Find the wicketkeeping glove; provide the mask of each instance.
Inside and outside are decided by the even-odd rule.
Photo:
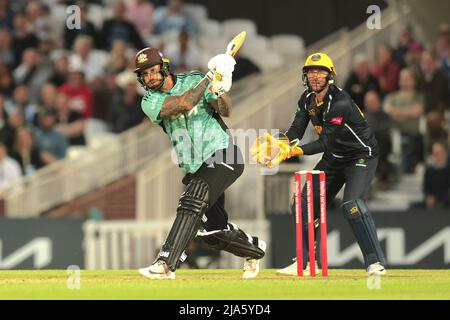
[[[299,140],[297,139],[290,142],[287,137],[283,136],[284,137],[278,139],[274,137],[267,133],[265,133],[261,138],[257,138],[255,142],[250,150],[253,156],[253,160],[269,168],[279,164],[283,161],[297,155],[303,155],[303,150],[298,146]]]

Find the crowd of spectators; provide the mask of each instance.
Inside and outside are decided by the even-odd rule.
[[[0,189],[21,176],[31,175],[37,170],[52,162],[66,157],[70,147],[87,145],[85,130],[88,121],[94,119],[103,123],[109,132],[120,133],[145,121],[145,116],[139,107],[142,93],[133,73],[135,52],[146,46],[158,46],[173,58],[173,70],[177,72],[204,68],[206,63],[202,52],[189,38],[198,32],[198,26],[193,16],[188,13],[183,0],[152,1],[144,0],[107,0],[85,1],[43,0],[18,1],[0,0]],[[62,5],[65,9],[74,4],[80,10],[72,12],[79,14],[74,21],[80,24],[73,28],[67,22],[71,11],[67,11],[64,22],[54,15],[53,5]],[[162,43],[150,43],[151,35],[162,35],[167,32],[179,32],[178,40],[164,47]],[[109,12],[100,25],[92,19],[92,5],[100,6],[103,12]]]
[[[204,70],[208,58],[193,40],[199,31],[199,25],[187,9],[184,0],[98,0],[94,1],[40,0],[19,1],[0,0],[0,148],[4,148],[5,154],[0,153],[0,164],[7,167],[16,160],[22,175],[29,175],[47,164],[67,156],[69,147],[86,145],[85,128],[90,118],[104,123],[110,132],[120,133],[147,120],[138,106],[143,92],[132,73],[135,53],[144,46],[156,46],[169,57],[175,73],[193,69]],[[380,145],[380,164],[378,170],[378,179],[383,188],[389,189],[399,173],[414,173],[419,165],[424,165],[428,171],[427,160],[433,160],[432,153],[437,143],[448,148],[449,141],[448,132],[450,109],[449,79],[450,75],[450,29],[447,24],[439,27],[436,43],[422,43],[416,40],[412,26],[405,26],[399,35],[397,45],[378,44],[373,62],[364,54],[355,54],[353,71],[344,86],[364,113],[374,129]],[[52,8],[54,4],[77,5],[79,9],[79,25],[75,28],[54,18]],[[259,68],[245,57],[238,56],[239,62],[236,68],[236,80],[250,73],[259,72]],[[393,143],[391,133],[394,128],[401,137],[402,158],[399,164],[390,162]],[[99,24],[89,15],[92,3],[102,6],[111,13]],[[178,35],[170,42],[151,43],[153,38],[174,32]]]
[[[450,26],[443,23],[437,30],[437,41],[433,43],[421,43],[415,39],[413,27],[407,25],[403,27],[398,37],[398,42],[395,47],[382,43],[377,46],[373,62],[364,54],[356,54],[353,61],[353,69],[345,84],[345,88],[361,109],[365,111],[367,120],[374,129],[380,148],[380,158],[377,175],[378,187],[389,190],[397,179],[404,174],[415,174],[420,166],[425,169],[423,192],[425,196],[424,205],[430,208],[449,204],[450,180],[448,158],[450,111],[450,84],[449,80],[450,50]],[[400,159],[396,163],[390,160],[393,149],[395,132],[400,138]]]
[[[7,152],[0,161],[5,165],[17,161],[23,175],[29,175],[46,165],[67,156],[70,146],[85,146],[89,141],[85,135],[88,121],[94,120],[111,133],[120,133],[145,121],[145,116],[139,107],[144,90],[138,85],[133,72],[135,53],[147,45],[157,47],[170,58],[172,71],[178,73],[195,69],[206,72],[207,58],[193,39],[199,34],[199,26],[195,16],[188,9],[184,0],[96,0],[89,1],[53,0],[0,0],[0,142]],[[239,71],[239,77],[259,71],[258,66],[253,65]],[[0,187],[6,184],[6,180],[12,180],[1,174]],[[64,8],[64,16],[58,15],[57,5]],[[102,20],[95,16],[102,14]]]

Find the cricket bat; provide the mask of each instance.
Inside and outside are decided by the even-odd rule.
[[[230,56],[234,57],[238,51],[242,46],[246,38],[246,33],[247,32],[243,31],[242,32],[235,36],[228,44],[226,50],[226,54],[230,55]],[[220,73],[216,72],[214,74],[214,78],[216,81],[220,81],[222,79],[222,75]]]

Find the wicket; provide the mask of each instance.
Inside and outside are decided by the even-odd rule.
[[[303,246],[302,207],[301,203],[302,195],[302,175],[305,175],[306,179],[307,214],[308,234],[308,248],[309,254],[310,276],[314,277],[316,272],[315,267],[315,254],[314,219],[313,186],[313,175],[319,175],[320,203],[320,227],[322,274],[323,277],[328,276],[327,244],[326,191],[326,185],[325,174],[323,171],[314,170],[310,171],[300,171],[295,173],[295,192],[296,212],[295,216],[296,226],[296,247],[297,269],[297,276],[303,276]]]

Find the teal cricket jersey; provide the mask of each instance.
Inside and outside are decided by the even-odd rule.
[[[209,103],[217,100],[217,96],[207,88],[203,97],[195,107],[189,111],[172,118],[161,118],[160,111],[165,99],[170,96],[179,96],[195,86],[199,82],[203,79],[204,75],[196,71],[174,75],[176,81],[174,86],[169,92],[155,91],[153,92],[149,91],[143,98],[141,104],[142,110],[151,120],[154,123],[162,126],[165,132],[167,133],[176,152],[178,160],[178,164],[185,173],[193,173],[197,171],[205,160],[212,156],[218,150],[225,149],[228,147],[230,137],[227,132],[227,128],[220,117]]]

